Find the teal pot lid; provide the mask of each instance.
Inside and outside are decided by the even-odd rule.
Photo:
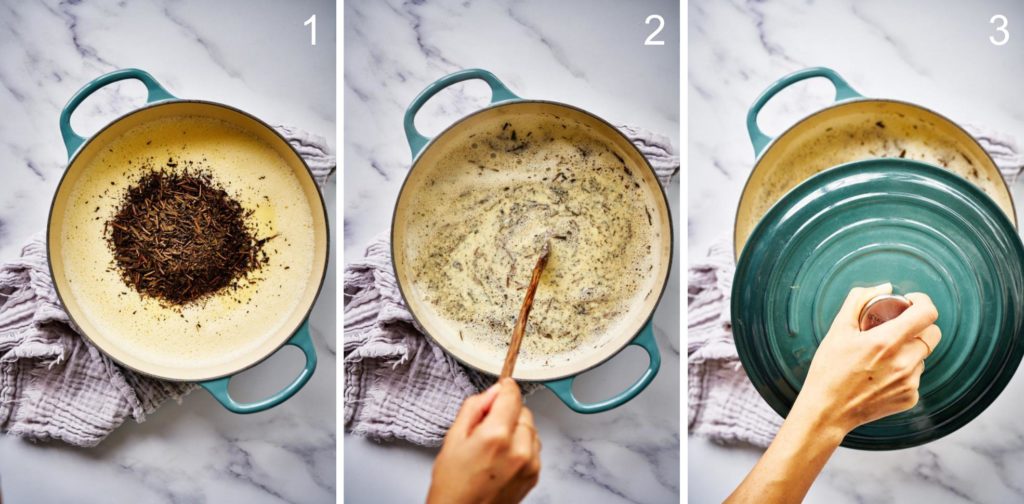
[[[844,446],[871,450],[896,449],[922,444],[953,432],[980,414],[999,394],[1015,372],[1024,351],[1020,337],[1024,289],[1024,249],[1011,223],[991,199],[969,182],[945,170],[903,159],[873,159],[843,165],[817,174],[792,190],[767,213],[753,232],[738,263],[732,294],[733,331],[740,359],[757,390],[780,415],[786,415],[796,399],[816,349],[851,288],[891,282],[897,295],[918,291],[929,294],[938,309],[942,341],[927,359],[920,387],[920,402],[912,409],[854,429],[843,441]]]

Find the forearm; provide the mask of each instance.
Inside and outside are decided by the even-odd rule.
[[[912,408],[920,398],[918,392],[924,360],[941,338],[941,330],[934,324],[939,315],[929,297],[921,293],[911,293],[906,296],[912,305],[894,319],[862,332],[858,316],[873,297],[892,293],[891,283],[869,288],[856,288],[851,291],[816,350],[799,395],[775,439],[757,464],[727,501],[733,503],[761,502],[782,503],[800,502],[846,434],[858,426]],[[908,364],[918,364],[911,369]]]
[[[807,407],[798,400],[770,446],[754,468],[726,501],[730,503],[763,502],[784,503],[801,502],[813,482],[844,437],[844,429],[827,417],[822,409]]]

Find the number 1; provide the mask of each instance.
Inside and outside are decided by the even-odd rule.
[[[311,45],[314,46],[316,45],[316,16],[315,14],[305,21],[303,25],[311,27]]]

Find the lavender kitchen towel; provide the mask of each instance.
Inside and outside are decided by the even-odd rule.
[[[735,265],[731,240],[723,238],[711,246],[705,258],[692,260],[688,279],[688,363],[689,401],[688,424],[690,432],[724,444],[741,442],[767,448],[783,420],[759,395],[747,377],[738,358],[731,330],[730,299]],[[1024,154],[1011,137],[969,125],[966,130],[986,149],[1008,181],[1014,181],[1024,170]]]
[[[119,366],[79,335],[57,298],[50,276],[44,235],[40,232],[24,247],[20,258],[0,265],[0,431],[35,441],[58,440],[81,447],[95,446],[129,417],[139,422],[168,399],[179,399],[193,389],[193,384],[162,381],[141,375]],[[322,185],[335,170],[335,157],[329,153],[325,138],[281,125],[278,129],[307,162],[318,183]]]
[[[742,442],[764,447],[770,443],[781,424],[782,418],[770,408],[753,387],[741,366],[731,332],[730,298],[735,267],[731,240],[720,240],[713,245],[704,259],[691,259],[688,275],[688,331],[687,340],[688,362],[688,424],[690,433],[704,436],[722,443]]]
[[[424,446],[436,446],[440,444],[464,399],[488,386],[493,380],[460,364],[434,344],[419,331],[399,292],[391,263],[389,237],[386,231],[369,245],[363,258],[351,260],[345,269],[345,328],[344,349],[345,383],[345,430],[376,441],[403,440]],[[620,127],[647,158],[664,185],[679,171],[679,157],[674,153],[669,138],[636,128]]]

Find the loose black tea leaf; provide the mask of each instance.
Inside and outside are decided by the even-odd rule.
[[[145,296],[156,298],[165,304],[184,305],[226,288],[236,288],[241,280],[268,261],[264,246],[272,237],[257,239],[245,220],[252,214],[246,211],[205,172],[189,170],[174,172],[161,169],[146,173],[127,190],[115,215],[106,222],[106,233],[117,267],[125,283]]]

